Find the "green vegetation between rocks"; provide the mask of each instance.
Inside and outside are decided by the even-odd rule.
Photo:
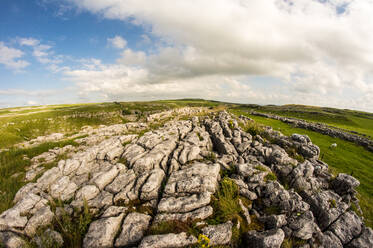
[[[249,225],[246,221],[243,214],[243,210],[240,205],[239,201],[241,200],[242,204],[246,207],[251,204],[251,201],[239,195],[239,189],[233,180],[225,176],[219,183],[219,189],[212,197],[212,206],[214,210],[214,214],[206,220],[208,224],[214,225],[224,223],[228,221],[233,221],[232,235],[231,246],[226,247],[241,247],[242,243],[242,236],[250,230],[263,230],[264,226],[261,222],[259,222],[255,215],[250,216],[251,222]],[[240,227],[241,228],[237,229],[237,225],[238,221],[240,223]]]
[[[26,169],[31,163],[30,159],[43,153],[53,148],[58,147],[62,148],[63,147],[69,145],[77,146],[78,144],[72,140],[67,140],[59,142],[52,142],[44,143],[34,147],[22,149],[23,148],[12,148],[7,151],[0,152],[0,213],[9,208],[13,205],[12,201],[17,191],[26,183],[23,181]],[[47,164],[43,164],[46,169],[56,166],[58,159],[57,161]]]
[[[368,151],[362,147],[350,142],[311,131],[294,127],[290,125],[277,120],[251,115],[246,112],[248,111],[236,110],[231,110],[231,112],[237,115],[245,115],[251,118],[260,124],[270,126],[275,130],[281,131],[284,135],[291,135],[295,133],[308,135],[311,139],[313,143],[319,146],[321,150],[320,158],[328,164],[330,169],[334,174],[341,173],[351,174],[360,181],[360,185],[357,189],[359,195],[360,205],[364,213],[365,221],[368,226],[373,227],[373,186],[372,182],[373,174],[373,153]],[[337,143],[337,148],[331,150],[330,145],[334,143]]]

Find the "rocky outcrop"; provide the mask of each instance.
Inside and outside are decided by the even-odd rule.
[[[250,123],[248,118],[236,118],[223,111],[212,116],[193,117],[189,120],[172,120],[155,130],[151,130],[139,136],[128,131],[131,127],[139,129],[142,125],[130,124],[100,128],[100,134],[89,131],[87,137],[81,138],[82,146],[73,151],[69,159],[59,161],[56,166],[44,172],[37,180],[22,187],[14,198],[14,206],[0,214],[0,242],[7,247],[22,247],[27,242],[40,242],[46,234],[62,241],[58,231],[49,229],[64,214],[76,218],[89,210],[92,220],[83,238],[83,247],[186,247],[198,244],[199,236],[206,237],[210,245],[235,245],[233,238],[245,228],[252,229],[240,237],[245,247],[280,247],[282,243],[297,240],[309,247],[372,247],[373,231],[364,225],[363,219],[350,210],[351,202],[357,203],[355,195],[360,182],[349,175],[340,174],[334,179],[328,171],[328,165],[318,159],[321,150],[306,136],[297,134],[287,137],[267,127],[268,139],[247,133],[239,127]],[[222,214],[216,206],[223,189],[219,187],[222,177],[229,178],[237,187],[238,207],[238,215],[215,218]],[[300,163],[285,152],[289,146],[294,149],[306,159]],[[163,115],[154,115],[149,120],[172,117],[172,111]],[[269,142],[272,138],[277,141],[274,145]],[[62,202],[61,206],[54,206],[55,202]],[[202,113],[193,109],[192,114]]]

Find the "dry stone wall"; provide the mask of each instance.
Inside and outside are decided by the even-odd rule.
[[[369,151],[373,152],[373,142],[371,139],[364,137],[360,135],[353,134],[334,127],[329,126],[321,123],[315,123],[309,122],[299,119],[294,118],[290,118],[269,114],[252,111],[251,114],[268,118],[279,120],[285,123],[293,125],[296,127],[305,129],[317,132],[326,135],[339,138],[348,141],[353,142],[364,147]]]

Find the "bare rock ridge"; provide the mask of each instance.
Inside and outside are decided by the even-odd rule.
[[[183,109],[183,114],[191,116],[186,120],[170,120],[157,129],[136,136],[135,131],[147,129],[147,124],[136,123],[103,127],[87,132],[87,137],[81,138],[79,148],[62,148],[70,154],[69,159],[59,161],[57,166],[46,171],[34,182],[29,183],[19,190],[14,200],[15,205],[0,215],[0,243],[6,247],[26,247],[31,243],[46,247],[42,241],[45,237],[62,247],[67,247],[63,233],[54,228],[64,215],[79,217],[88,210],[92,216],[82,238],[82,246],[87,248],[122,247],[190,247],[199,243],[202,234],[207,237],[211,246],[234,244],[235,233],[240,233],[240,247],[278,247],[290,241],[296,241],[304,247],[373,247],[373,231],[364,225],[364,220],[352,210],[352,204],[359,209],[355,189],[360,182],[347,174],[340,174],[334,179],[328,170],[328,165],[318,159],[321,150],[306,136],[295,134],[289,137],[269,128],[265,129],[267,140],[258,135],[253,136],[241,128],[253,122],[248,118],[232,116],[226,112],[201,115],[203,110]],[[228,179],[238,187],[241,218],[221,221],[214,219],[217,210],[213,202],[220,194],[221,182]],[[175,229],[158,231],[166,224],[189,226],[193,231]],[[285,152],[290,148],[295,149],[305,159],[301,163]],[[172,117],[172,112],[152,116],[150,120]],[[53,151],[45,157],[54,156]],[[35,165],[30,171],[39,167]]]
[[[339,129],[341,128],[332,127],[325,124],[308,122],[300,119],[284,117],[280,116],[252,111],[251,114],[268,118],[279,120],[285,123],[291,124],[297,127],[318,132],[322,134],[327,135],[332,137],[336,137],[348,141],[353,142],[364,147],[369,151],[373,152],[373,140],[372,140],[363,136],[356,132],[353,132],[357,134],[350,133],[353,131]]]

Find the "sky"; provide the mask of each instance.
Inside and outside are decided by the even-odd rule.
[[[355,109],[373,112],[373,0],[165,0],[0,0],[0,107],[70,103],[123,101],[189,98],[200,98],[242,103],[271,104],[300,104]]]

